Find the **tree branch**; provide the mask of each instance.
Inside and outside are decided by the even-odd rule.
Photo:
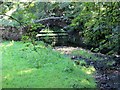
[[[13,17],[5,14],[2,15],[7,16],[12,19],[18,22],[20,25],[21,27],[23,25],[20,21]]]

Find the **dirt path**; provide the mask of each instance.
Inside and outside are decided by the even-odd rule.
[[[80,50],[81,48],[76,47],[72,47],[60,46],[56,46],[58,47],[54,47],[54,50],[60,51],[62,54],[71,54],[72,51],[76,50]]]
[[[75,56],[71,54],[72,51],[77,50],[83,50],[82,48],[76,47],[58,46],[60,47],[56,47],[53,49],[61,52],[61,53],[66,55],[70,57],[72,61],[73,60],[81,60],[81,59],[87,62],[88,66],[89,65],[95,66],[94,67],[96,70],[96,75],[94,76],[97,81],[97,87],[101,90],[120,90],[120,65],[115,63],[109,65],[108,63],[110,62],[114,62],[115,61],[108,56],[106,56],[102,54],[96,54],[89,51],[86,52],[91,53],[97,57],[99,57],[103,59],[101,60],[97,60],[95,61],[91,59],[83,57],[84,56]]]

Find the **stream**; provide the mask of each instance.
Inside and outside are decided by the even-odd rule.
[[[100,90],[120,90],[120,62],[120,57],[114,58],[114,59],[109,56],[104,55],[100,54],[97,54],[93,53],[94,56],[101,58],[100,60],[93,60],[90,58],[86,58],[82,56],[78,55],[79,56],[73,55],[71,53],[72,51],[77,50],[82,50],[82,48],[76,47],[59,46],[58,46],[53,49],[59,51],[66,56],[70,57],[72,61],[73,59],[73,61],[76,60],[83,60],[88,64],[86,65],[93,66],[94,66],[95,70],[96,68],[96,73],[94,77],[95,77],[97,85],[97,88]],[[115,61],[119,61],[119,62],[117,62]],[[111,64],[108,63],[112,62],[111,63]]]

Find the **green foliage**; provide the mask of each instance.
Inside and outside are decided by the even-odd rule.
[[[83,49],[81,50],[76,50],[72,51],[72,55],[79,56],[83,56],[81,57],[89,59],[94,60],[101,60],[102,58],[96,56],[91,52]]]
[[[15,26],[28,25],[33,22],[34,18],[35,20],[36,18],[35,14],[33,14],[32,8],[34,8],[34,2],[27,2],[29,3],[19,2],[14,3],[12,2],[3,2],[1,6],[2,6],[3,10],[2,10],[1,14],[3,18],[3,19],[0,20],[4,22],[1,23],[6,26],[7,25]],[[9,22],[11,24],[8,24],[4,23],[5,20]]]
[[[0,14],[2,14],[3,19],[0,19],[0,23],[3,25],[16,26],[32,26],[28,29],[29,33],[31,31],[33,31],[38,28],[37,27],[36,25],[33,25],[33,21],[35,20],[53,16],[58,16],[66,18],[72,21],[72,23],[68,26],[68,30],[66,31],[77,31],[82,32],[81,36],[83,37],[84,43],[85,43],[93,48],[93,51],[98,52],[106,53],[111,54],[117,54],[119,53],[118,48],[119,50],[119,40],[120,42],[119,35],[120,37],[119,28],[120,28],[119,25],[120,21],[119,16],[119,2],[100,2],[96,3],[92,2],[82,2],[84,3],[76,2],[65,2],[57,3],[59,2],[54,3],[38,2],[18,2],[14,3],[10,2],[3,2],[1,5],[2,9]],[[27,35],[33,37],[37,33],[33,32],[32,33],[34,33],[31,35]],[[105,50],[106,48],[106,51],[102,51]],[[75,37],[74,35],[73,39]]]
[[[37,52],[34,49],[34,45],[31,43],[16,42],[12,41],[13,42],[4,42],[0,47],[0,51],[2,51],[2,74],[2,87],[5,88],[95,88],[96,86],[95,81],[91,75],[93,72],[94,74],[94,68],[92,67],[88,68],[81,66],[74,66],[73,62],[68,58],[60,54],[59,52],[53,51],[51,47],[46,48],[45,44],[42,42],[37,42],[36,48]]]
[[[12,22],[8,20],[4,19],[0,19],[0,24],[3,26],[14,26],[12,27],[16,26],[20,25],[15,21],[12,21]]]
[[[83,32],[84,42],[88,45],[93,46],[94,49],[93,50],[97,52],[99,52],[99,51],[106,54],[106,53],[111,54],[113,53],[116,54],[118,53],[119,43],[118,45],[119,39],[120,38],[118,38],[120,34],[116,31],[118,31],[118,23],[120,23],[118,15],[119,13],[117,12],[119,8],[118,8],[119,3],[117,2],[108,2],[104,3],[83,3],[81,7],[82,9],[82,10],[78,16],[74,19],[73,18],[71,26],[75,28],[72,29],[81,31]],[[82,27],[82,30],[80,26],[82,21],[83,24]],[[106,51],[102,51],[105,50],[106,48]]]
[[[25,36],[22,36],[22,41],[24,42],[28,42],[29,40],[29,36],[25,35],[27,36],[23,35]]]
[[[38,33],[37,29],[44,28],[45,26],[41,24],[37,23],[39,24],[31,23],[31,25],[27,26],[26,32],[22,37],[22,41],[26,42],[29,41],[27,42],[31,41],[34,42],[36,38],[37,33]]]

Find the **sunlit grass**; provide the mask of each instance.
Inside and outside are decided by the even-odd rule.
[[[2,51],[2,74],[3,72],[2,81],[2,87],[5,88],[74,88],[72,87],[81,88],[95,88],[96,86],[95,80],[94,79],[91,74],[95,73],[93,72],[95,71],[90,68],[88,68],[80,66],[74,66],[74,62],[73,62],[68,58],[58,52],[51,50],[53,49],[49,46],[46,48],[44,44],[45,43],[39,42],[39,43],[36,47],[37,53],[34,49],[34,46],[30,43],[16,42],[12,41],[14,42],[3,42],[1,46],[0,47],[0,51]]]
[[[96,56],[92,53],[89,51],[82,49],[80,50],[76,50],[72,51],[71,55],[72,53],[72,55],[83,56],[81,57],[86,58],[94,60],[98,60],[102,59]]]

